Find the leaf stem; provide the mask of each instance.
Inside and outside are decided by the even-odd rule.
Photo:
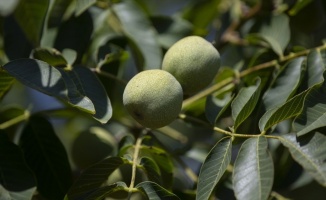
[[[137,162],[138,162],[139,153],[141,146],[141,144],[145,135],[147,134],[148,130],[146,129],[144,129],[141,134],[137,139],[135,144],[133,157],[132,168],[131,182],[130,183],[129,190],[128,199],[130,199],[133,191],[134,191],[134,187],[136,178]]]
[[[28,119],[30,115],[30,112],[27,110],[25,110],[25,112],[23,114],[9,120],[5,122],[0,124],[0,129],[5,129],[18,123]]]
[[[115,75],[102,71],[100,68],[90,68],[90,70],[98,74],[113,80],[116,81],[122,85],[125,85],[123,86],[127,85],[127,81],[126,81],[122,79],[117,78]]]
[[[295,53],[291,53],[281,58],[272,60],[252,67],[241,71],[238,78],[241,78],[246,76],[254,72],[264,69],[277,66],[280,63],[302,56],[309,54],[312,50],[321,50],[326,49],[326,44],[320,46],[305,50]],[[221,88],[226,86],[230,84],[235,81],[233,77],[229,77],[218,83],[213,85],[212,86],[205,89],[193,96],[183,101],[182,110],[183,110],[190,105],[198,100],[207,96],[213,93]]]

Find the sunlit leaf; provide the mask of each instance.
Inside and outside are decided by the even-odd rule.
[[[122,2],[118,4],[114,4],[113,7],[114,11],[121,23],[124,33],[128,37],[130,38],[131,42],[131,46],[133,49],[133,43],[140,51],[144,59],[144,63],[138,63],[138,67],[141,69],[156,69],[160,68],[162,59],[162,52],[157,40],[157,35],[152,26],[150,21],[144,14],[140,8],[132,1],[125,1],[127,2]]]
[[[207,156],[201,168],[197,189],[197,194],[196,199],[201,200],[209,199],[210,195],[224,173],[227,167],[231,160],[232,140],[230,137],[226,137],[216,143],[216,144],[211,150]]]
[[[42,33],[43,29],[44,22],[49,5],[49,0],[20,0],[20,2],[15,10],[14,14],[15,18],[20,26],[24,32],[27,38],[31,41],[34,46],[39,46]]]
[[[235,130],[246,119],[251,114],[255,107],[259,99],[261,90],[260,85],[260,79],[258,79],[257,84],[246,88],[242,88],[231,104],[232,112],[232,117],[235,122],[234,127]]]
[[[246,140],[242,145],[234,165],[233,178],[233,185],[235,196],[239,199],[261,200],[268,199],[273,184],[274,174],[274,170],[273,161],[271,156],[267,149],[267,139],[264,137],[258,137],[256,138],[251,138]]]
[[[288,148],[294,160],[295,160],[307,171],[315,178],[315,180],[325,187],[326,185],[326,147],[325,149],[326,143],[326,136],[320,133],[316,132],[308,141],[303,140],[298,142],[295,134],[288,134],[280,136],[279,139],[284,146]]]
[[[140,161],[140,165],[143,167],[144,171],[146,174],[149,180],[158,184],[160,184],[162,183],[161,174],[160,170],[158,166],[155,162],[155,161],[148,157],[142,157]]]
[[[301,57],[292,60],[287,64],[284,66],[282,70],[277,76],[271,87],[266,91],[262,99],[266,110],[268,110],[278,105],[280,105],[287,101],[296,90],[299,85],[301,77],[301,65],[304,59],[305,58]]]
[[[261,131],[265,131],[273,126],[278,123],[285,120],[296,116],[300,114],[302,111],[305,100],[305,99],[311,90],[312,89],[308,89],[290,99],[282,105],[276,107],[269,110],[263,115],[259,121],[259,127]]]
[[[153,182],[147,181],[145,181],[140,183],[135,187],[144,193],[146,197],[150,200],[179,200],[179,198],[175,195],[169,191],[157,184]]]
[[[14,78],[11,76],[6,72],[0,69],[0,99],[4,98],[3,97],[10,88],[14,82]]]
[[[66,196],[67,199],[72,200],[77,200],[82,199],[86,197],[94,192],[96,192],[101,185],[107,180],[109,175],[111,174],[122,165],[128,163],[128,160],[125,159],[121,157],[109,157],[99,162],[88,168],[84,171],[82,173],[77,179],[73,185],[69,190]]]
[[[52,126],[46,118],[35,115],[30,118],[28,123],[22,133],[19,144],[23,150],[26,161],[35,174],[37,181],[37,187],[39,192],[45,197],[51,199],[55,198],[62,199],[70,186],[72,182],[72,175],[70,166],[64,146],[56,135]]]
[[[75,15],[77,16],[81,14],[90,7],[97,2],[95,1],[97,0],[76,0],[76,8],[75,12],[76,10]]]
[[[20,148],[10,141],[6,134],[0,131],[0,175],[1,173],[0,180],[0,199],[30,200],[32,197],[36,189],[36,181],[33,173],[28,167],[24,159],[23,154]]]

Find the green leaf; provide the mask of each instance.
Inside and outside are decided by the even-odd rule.
[[[162,187],[159,185],[153,182],[147,181],[145,181],[140,183],[135,187],[144,193],[149,200],[179,200],[179,198],[175,195]]]
[[[254,28],[258,28],[257,29],[253,31],[257,33],[249,34],[248,37],[252,37],[260,39],[268,43],[275,53],[282,57],[283,56],[283,52],[288,44],[290,40],[290,31],[289,18],[287,15],[283,14],[278,14],[280,15],[272,15],[266,18],[264,18],[260,19]]]
[[[36,189],[36,181],[33,173],[28,167],[24,159],[23,154],[20,148],[10,141],[6,134],[0,131],[0,175],[1,173],[0,180],[0,199],[30,200],[32,197]]]
[[[151,18],[152,22],[156,29],[158,33],[158,40],[160,44],[162,47],[167,49],[170,47],[179,40],[189,35],[191,35],[192,31],[192,24],[187,21],[179,16],[155,16]]]
[[[74,71],[65,71],[62,69],[56,69],[61,72],[62,78],[64,81],[67,88],[68,96],[67,94],[68,99],[68,103],[72,106],[89,113],[91,114],[95,114],[95,108],[92,102],[86,95],[83,87],[80,80]]]
[[[35,46],[39,46],[44,24],[44,22],[49,5],[49,0],[20,0],[20,2],[16,9],[14,13],[15,18],[25,34],[29,41]]]
[[[230,92],[228,95],[224,95],[226,96],[222,99],[219,99],[211,95],[206,98],[205,111],[206,117],[211,124],[214,125],[227,108],[229,108],[230,105],[233,100],[233,95],[232,97]]]
[[[81,14],[90,7],[97,2],[95,1],[97,0],[76,0],[76,4],[75,15],[78,16]]]
[[[297,1],[296,1],[295,5],[289,10],[289,14],[293,16],[294,15],[295,15],[301,10],[313,1],[314,0],[299,0]]]
[[[132,1],[126,1],[118,4],[114,4],[113,7],[114,13],[118,18],[121,24],[121,28],[122,28],[125,35],[129,38],[131,46],[136,51],[140,50],[141,56],[138,56],[135,60],[140,59],[140,62],[138,63],[138,67],[140,70],[145,69],[159,69],[161,65],[162,58],[163,56],[161,48],[157,40],[157,35],[152,26],[151,23],[144,13],[137,4]],[[142,62],[140,57],[144,57],[144,64]]]
[[[7,16],[11,14],[15,9],[19,2],[19,0],[13,0],[9,1],[5,0],[0,0],[0,15],[3,16]]]
[[[123,182],[119,182],[109,185],[96,188],[93,192],[82,197],[79,197],[78,200],[100,200],[104,199],[109,195],[115,192],[123,190],[128,190],[128,189],[127,185]],[[69,198],[67,195],[65,198],[65,200],[73,200],[73,198]]]
[[[159,148],[154,146],[148,146],[142,145],[141,151],[141,155],[143,155],[152,158],[158,166],[160,170],[162,179],[162,185],[166,188],[171,187],[172,185],[173,178],[174,166],[171,158],[167,152],[162,149]]]
[[[109,176],[110,175],[123,164],[129,163],[129,161],[121,157],[110,157],[101,161],[86,169],[77,179],[73,185],[69,190],[66,196],[67,199],[72,200],[77,200],[85,198],[92,193],[97,191],[102,184],[106,182]]]
[[[0,69],[0,99],[2,99],[6,93],[10,88],[14,82],[14,78],[11,76],[6,72]]]
[[[307,81],[308,87],[311,87],[324,81],[323,72],[324,74],[326,63],[325,64],[322,57],[326,55],[321,55],[326,52],[324,49],[323,51],[311,50],[307,56],[307,62],[306,60],[307,65],[307,69],[306,74],[308,80]]]
[[[201,168],[199,178],[197,189],[197,194],[196,199],[201,200],[209,199],[210,196],[216,185],[219,181],[224,173],[227,167],[231,160],[232,140],[230,137],[226,137],[219,140],[216,144],[211,150],[207,156]]]
[[[96,75],[89,69],[85,67],[75,67],[74,66],[73,71],[76,75],[80,84],[80,86],[85,94],[85,96],[89,98],[92,102],[94,105],[95,109],[95,113],[93,116],[95,119],[102,123],[107,123],[107,121],[111,118],[112,114],[112,109],[110,100],[108,96],[104,87]]]
[[[295,119],[294,123],[294,127],[297,132],[297,135],[300,136],[318,128],[326,126],[325,122],[326,120],[326,82],[317,85],[314,85],[309,93],[306,98],[304,104],[303,109],[300,115]]]
[[[184,18],[192,23],[195,27],[195,34],[203,34],[201,35],[207,34],[207,30],[208,26],[212,23],[212,21],[219,13],[218,7],[222,1],[220,0],[209,0],[205,1],[193,1],[193,3],[187,8],[185,10],[183,14],[183,18]]]
[[[300,57],[292,60],[284,66],[282,70],[280,71],[272,85],[265,93],[263,97],[263,102],[265,106],[265,109],[268,110],[276,106],[279,106],[287,101],[297,89],[300,83],[302,68],[301,70],[301,65],[304,59],[304,57]]]
[[[269,110],[263,115],[259,121],[259,125],[260,131],[265,131],[280,122],[298,115],[302,112],[303,106],[307,95],[311,90],[312,89],[308,89],[290,99],[282,105]]]
[[[24,59],[18,59],[7,63],[3,67],[7,72],[25,85],[46,94],[53,96],[62,98],[67,100],[66,93],[66,87],[64,81],[61,76],[61,73],[57,69],[42,61],[33,59],[28,59],[22,58]]]
[[[56,135],[52,126],[48,120],[41,116],[34,115],[30,119],[23,131],[19,142],[22,149],[23,149],[24,155],[29,166],[35,174],[37,181],[37,187],[39,192],[45,197],[49,199],[62,199],[70,186],[72,182],[72,175],[70,166],[64,146]]]
[[[146,174],[148,178],[148,180],[154,182],[158,184],[162,184],[161,174],[160,170],[158,166],[153,159],[152,159],[148,157],[142,157],[140,161],[140,165],[143,167],[144,171]]]
[[[39,60],[41,60],[47,63],[52,66],[57,67],[66,67],[67,63],[67,62],[60,52],[58,50],[51,48],[36,48],[32,53],[33,58]]]
[[[288,148],[294,160],[298,162],[303,168],[313,176],[315,180],[325,187],[326,187],[326,147],[325,149],[326,143],[326,136],[317,132],[309,139],[308,144],[305,140],[301,144],[299,140],[298,142],[296,136],[294,133],[280,136],[279,139],[284,146]]]
[[[51,5],[48,16],[47,26],[49,26],[46,28],[54,28],[59,26],[62,21],[67,10],[70,5],[74,0],[55,0],[53,4]]]
[[[244,120],[251,114],[255,107],[259,99],[261,90],[260,85],[261,81],[259,77],[257,83],[255,86],[251,86],[246,88],[242,88],[238,94],[235,98],[231,105],[232,111],[232,117],[235,122],[234,127],[235,130],[239,127]]]
[[[266,137],[258,137],[256,138],[251,138],[246,140],[242,145],[234,165],[233,178],[233,185],[235,196],[239,199],[261,200],[268,199],[273,183],[274,174],[274,170],[273,161],[271,156],[267,149],[268,144]]]
[[[116,139],[112,135],[112,134],[105,129],[96,126],[92,126],[87,130],[84,129],[74,140],[71,146],[71,157],[74,162],[79,169],[84,169],[102,160],[107,157],[112,155],[116,155],[117,151],[116,143],[117,143]]]

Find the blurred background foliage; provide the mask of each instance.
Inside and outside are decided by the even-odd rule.
[[[36,58],[59,68],[85,66],[97,75],[110,99],[112,117],[101,123],[86,113],[71,107],[67,102],[28,87],[1,70],[0,75],[0,120],[1,134],[6,133],[14,143],[24,142],[23,148],[28,148],[29,138],[18,138],[22,132],[39,125],[44,119],[36,118],[41,114],[47,116],[48,121],[42,122],[53,124],[54,131],[47,126],[44,130],[48,130],[61,140],[53,148],[67,151],[67,159],[64,152],[47,152],[53,157],[52,164],[60,170],[62,160],[66,159],[72,170],[72,179],[60,181],[65,184],[62,191],[50,191],[51,185],[43,178],[51,166],[44,166],[45,170],[36,175],[38,181],[44,184],[44,188],[37,188],[44,197],[59,193],[52,199],[60,199],[71,185],[72,181],[78,177],[81,171],[108,156],[115,156],[121,154],[121,146],[126,137],[130,135],[137,136],[143,129],[129,117],[122,105],[122,93],[127,81],[139,71],[160,68],[164,54],[170,46],[183,37],[191,35],[199,35],[211,42],[220,51],[222,67],[214,83],[233,77],[237,86],[222,89],[218,93],[190,103],[182,109],[184,113],[202,121],[177,120],[169,126],[153,131],[152,138],[147,141],[149,145],[158,145],[164,148],[173,161],[174,169],[173,183],[167,174],[162,181],[166,188],[170,189],[182,199],[195,199],[196,185],[200,167],[209,151],[222,135],[213,132],[203,121],[225,128],[232,125],[229,105],[234,96],[230,96],[230,91],[238,91],[241,87],[255,84],[257,75],[261,77],[261,88],[266,89],[275,75],[272,68],[260,70],[243,78],[243,82],[236,83],[237,72],[276,59],[282,59],[286,55],[322,45],[326,36],[326,1],[320,0],[90,0],[0,0],[0,66],[21,58]],[[282,199],[278,194],[295,199],[325,199],[326,190],[311,179],[281,146],[274,145],[275,179],[271,199]],[[214,193],[217,199],[235,199],[228,170]],[[131,171],[129,167],[122,167],[112,177],[111,183],[121,179],[128,183]],[[253,116],[238,128],[240,132],[258,133],[258,127],[253,128],[250,122],[259,120]],[[62,178],[69,176],[70,172],[53,174]],[[92,83],[89,90],[100,91]],[[30,161],[37,163],[32,170],[37,170],[37,164],[43,161]],[[36,146],[31,153],[40,151]],[[31,115],[35,117],[26,122]],[[288,125],[280,126],[286,130]],[[257,117],[263,115],[257,112]],[[44,138],[45,143],[50,139]]]

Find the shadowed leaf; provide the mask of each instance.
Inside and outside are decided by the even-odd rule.
[[[271,156],[267,149],[267,139],[264,137],[258,137],[256,138],[251,138],[246,140],[242,145],[234,165],[233,178],[233,185],[235,196],[239,199],[261,200],[268,199],[273,184],[274,174],[274,170],[273,161]]]
[[[34,46],[39,46],[42,33],[44,24],[44,22],[49,5],[49,0],[20,0],[19,4],[15,10],[14,14],[15,18],[25,34],[27,38],[31,41]]]
[[[6,134],[0,131],[0,175],[1,173],[0,180],[0,199],[30,200],[32,197],[36,189],[36,181],[33,173],[28,167],[24,159],[23,154],[20,148],[10,141]]]
[[[24,155],[29,166],[35,174],[37,181],[37,187],[39,192],[45,197],[49,199],[62,199],[70,186],[72,182],[72,175],[70,166],[64,146],[56,135],[52,126],[46,118],[39,116],[32,116],[23,131],[19,142],[22,149],[23,149]]]
[[[130,38],[131,42],[131,47],[137,48],[140,52],[144,59],[144,63],[138,63],[138,67],[140,70],[145,69],[156,69],[160,68],[162,59],[162,52],[157,40],[157,35],[152,26],[151,23],[140,8],[132,1],[125,1],[127,2],[122,2],[118,4],[114,4],[113,7],[114,11],[118,18],[122,26],[124,34],[125,34]]]
[[[197,194],[196,199],[201,200],[208,200],[213,190],[220,179],[224,173],[227,167],[231,160],[232,140],[230,137],[226,137],[217,142],[216,144],[211,150],[207,156],[200,171],[199,180],[197,188]]]
[[[82,173],[77,179],[73,185],[69,190],[66,196],[66,199],[73,200],[77,200],[82,199],[87,197],[98,190],[101,185],[107,180],[110,174],[111,174],[122,165],[128,163],[128,160],[125,159],[120,157],[109,157],[99,162],[88,168],[84,171]]]
[[[295,134],[288,134],[280,136],[279,140],[281,141],[284,146],[288,148],[294,160],[295,160],[307,171],[313,176],[315,180],[325,187],[326,185],[326,148],[325,150],[326,142],[326,136],[320,133],[316,132],[309,141],[308,143],[304,144],[300,143],[297,139]]]
[[[6,72],[0,69],[0,99],[4,98],[3,97],[10,88],[14,82],[14,78],[11,76]]]
[[[259,78],[255,86],[251,86],[246,88],[242,88],[231,104],[232,112],[232,117],[235,122],[234,127],[235,131],[247,117],[251,114],[255,107],[259,99],[261,90],[260,85],[261,82]]]
[[[179,198],[175,195],[162,187],[159,185],[153,182],[147,181],[143,181],[145,182],[139,183],[136,187],[136,188],[143,192],[149,200],[179,200]]]

